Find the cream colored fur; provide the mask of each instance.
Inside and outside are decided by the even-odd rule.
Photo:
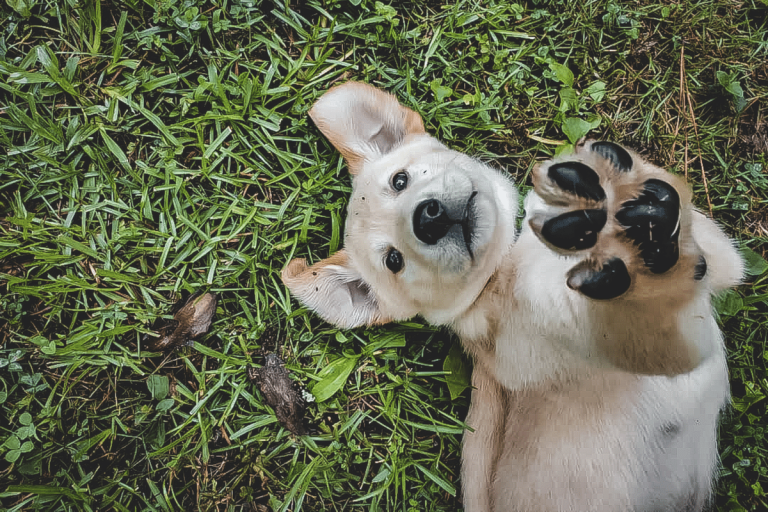
[[[657,276],[645,270],[634,246],[622,239],[619,227],[611,219],[593,250],[558,255],[537,236],[540,220],[558,209],[557,190],[548,190],[542,168],[535,172],[536,190],[525,198],[526,219],[519,236],[514,229],[518,202],[515,186],[494,169],[444,146],[425,132],[418,114],[400,105],[394,97],[365,84],[350,82],[327,91],[309,112],[314,122],[346,158],[354,178],[342,251],[309,267],[304,260],[293,260],[283,271],[283,281],[301,302],[333,324],[345,328],[396,321],[420,315],[432,323],[449,326],[457,332],[474,362],[472,399],[463,446],[462,479],[464,505],[467,512],[516,511],[699,511],[708,503],[717,462],[716,429],[719,412],[730,397],[722,337],[711,312],[710,295],[739,283],[743,265],[733,245],[711,220],[691,208],[686,184],[632,154],[635,165],[632,176],[619,178],[585,146],[568,159],[584,161],[596,170],[607,193],[610,219],[622,202],[636,196],[643,181],[651,176],[671,183],[682,197],[680,260],[670,271]],[[456,232],[432,246],[417,240],[412,225],[415,205],[434,197],[447,204],[472,204],[472,236],[466,244]],[[604,260],[608,256],[620,256],[628,266],[633,284],[625,294],[611,301],[593,301],[566,285],[574,270]],[[402,254],[403,268],[394,274],[384,262],[393,247]],[[704,255],[708,271],[701,281],[693,280],[693,265]],[[402,191],[393,190],[392,177],[406,171],[409,185]]]

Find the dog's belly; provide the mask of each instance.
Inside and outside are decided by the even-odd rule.
[[[494,511],[662,511],[701,510],[709,498],[713,474],[717,459],[716,442],[717,417],[728,396],[727,373],[722,355],[711,358],[693,372],[677,377],[641,377],[626,373],[608,372],[575,382],[523,392],[507,391],[507,414],[502,437],[495,453],[499,455],[492,478],[491,502]]]

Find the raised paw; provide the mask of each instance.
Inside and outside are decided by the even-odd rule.
[[[706,272],[706,263],[686,230],[690,223],[690,194],[682,180],[650,164],[637,155],[614,143],[601,141],[589,141],[577,147],[574,154],[544,163],[534,171],[534,190],[540,201],[533,200],[528,222],[533,231],[550,249],[564,255],[584,257],[567,274],[567,286],[591,298],[600,300],[613,299],[633,290],[642,293],[643,284],[638,282],[673,272],[677,278],[676,269],[685,267],[681,271],[691,282],[702,280]]]

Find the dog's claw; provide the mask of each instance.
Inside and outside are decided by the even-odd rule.
[[[704,256],[700,256],[697,264],[694,269],[694,280],[699,281],[703,279],[706,274],[707,270],[707,264],[706,260]]]

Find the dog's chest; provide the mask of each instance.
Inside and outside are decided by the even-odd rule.
[[[654,504],[654,510],[674,510],[677,504],[706,493],[710,481],[718,413],[727,395],[727,381],[722,372],[722,362],[715,358],[690,375],[675,378],[638,376],[617,371],[597,373],[591,377],[553,385],[539,385],[532,389],[505,392],[505,418],[495,471],[497,510],[508,510],[502,504],[527,504],[542,510],[635,510],[638,503]],[[552,492],[551,482],[565,487]]]

